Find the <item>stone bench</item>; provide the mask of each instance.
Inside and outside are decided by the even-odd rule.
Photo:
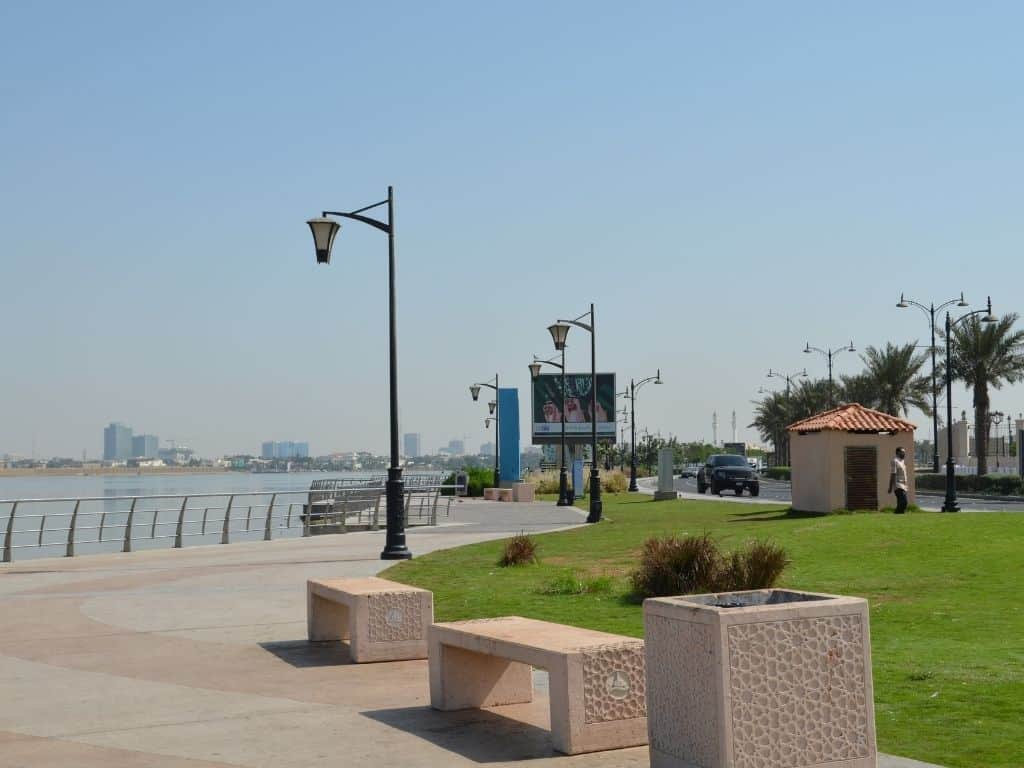
[[[438,710],[452,710],[489,707],[532,701],[532,666],[546,669],[549,675],[551,735],[555,750],[572,754],[648,744],[644,668],[644,642],[639,639],[519,617],[502,618],[433,624],[428,631],[431,705]]]
[[[308,580],[307,585],[307,617],[308,637],[310,641],[349,640],[351,659],[357,663],[427,658],[427,629],[433,621],[432,592],[374,577],[324,580]]]
[[[492,501],[504,501],[509,502],[513,500],[512,489],[510,488],[492,488],[484,488],[484,499]]]

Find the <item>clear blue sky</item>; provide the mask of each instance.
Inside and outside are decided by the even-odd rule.
[[[803,347],[928,339],[924,316],[893,307],[901,290],[924,302],[964,292],[976,307],[990,292],[997,312],[1020,311],[1024,175],[1023,7],[1017,3],[451,3],[10,3],[0,4],[0,291],[4,331],[0,351],[0,452],[97,456],[108,420],[193,444],[202,454],[256,450],[261,439],[308,439],[314,452],[387,447],[386,238],[352,222],[339,235],[332,266],[316,267],[305,219],[325,208],[350,209],[381,199],[393,183],[397,199],[401,430],[421,432],[427,449],[465,435],[471,448],[486,440],[484,405],[471,403],[466,386],[497,371],[528,400],[529,357],[551,351],[548,323],[597,303],[599,369],[617,371],[620,384],[661,370],[667,384],[643,390],[638,423],[688,438],[710,438],[711,412],[717,409],[724,438],[732,408],[743,430],[768,367],[824,373],[825,360],[800,354]],[[573,368],[589,367],[589,342],[574,330],[569,355]],[[993,408],[1024,411],[1024,390],[995,392]],[[849,353],[837,360],[840,374],[860,367]],[[953,405],[969,409],[970,396],[958,386]]]

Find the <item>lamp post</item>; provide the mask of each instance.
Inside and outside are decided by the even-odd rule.
[[[995,425],[996,429],[997,444],[996,447],[996,467],[998,471],[1000,469],[1001,441],[1000,426],[1004,417],[1004,413],[1000,411],[990,412],[990,421]],[[988,435],[986,435],[986,445],[988,442]],[[991,432],[991,428],[987,431]]]
[[[951,306],[964,307],[968,306],[962,291],[958,299],[951,299],[936,306],[933,301],[928,307],[918,302],[907,298],[901,292],[900,301],[895,305],[899,308],[917,307],[928,317],[931,336],[931,345],[933,412],[933,472],[937,474],[940,470],[940,463],[938,445],[938,426],[937,397],[938,387],[936,379],[937,374],[936,351],[936,314]]]
[[[307,221],[314,239],[317,263],[329,264],[333,243],[341,227],[340,223],[330,217],[347,218],[367,224],[386,233],[388,238],[389,292],[389,353],[390,465],[388,469],[386,485],[386,541],[380,559],[408,559],[413,556],[406,546],[404,526],[404,487],[399,455],[397,351],[395,281],[395,232],[393,187],[389,186],[386,200],[347,212],[323,211],[321,216]],[[387,220],[383,221],[362,214],[367,211],[387,205]]]
[[[790,397],[792,381],[794,379],[808,376],[806,369],[787,375],[774,370],[770,368],[767,374],[768,378],[777,378],[784,379],[786,383],[786,391],[787,405]],[[785,443],[785,455],[783,456],[781,450],[777,450],[777,462],[785,461],[787,467],[790,463],[789,448],[788,437],[783,439]]]
[[[497,400],[489,402],[489,411],[493,416],[495,423],[495,457],[494,480],[495,487],[500,488],[500,464],[499,460],[500,450],[500,415]],[[479,382],[472,385],[469,388],[473,402],[477,401],[479,396],[481,387],[487,387],[494,390],[497,398],[499,393],[499,377],[496,372],[493,383],[488,382]]]
[[[803,352],[809,354],[812,352],[816,352],[828,358],[829,386],[829,407],[834,408],[833,369],[833,358],[842,352],[848,351],[852,352],[856,351],[851,340],[850,345],[843,345],[834,349],[830,348],[826,350],[812,346],[807,343]]]
[[[549,328],[556,350],[562,350],[571,324],[590,332],[592,369],[591,384],[591,448],[592,458],[591,463],[588,523],[600,522],[602,515],[602,507],[599,471],[597,465],[597,404],[596,353],[596,327],[594,304],[590,303],[590,310],[571,320],[558,320]],[[582,322],[583,318],[589,316],[589,323]]]
[[[539,376],[542,365],[550,365],[561,370],[561,404],[560,408],[561,438],[559,485],[559,493],[558,506],[570,506],[574,500],[569,496],[566,460],[565,404],[566,383],[565,378],[565,353],[563,344],[561,352],[561,362],[551,359],[542,360],[534,356],[533,362],[528,366],[530,370],[532,379],[536,380]]]
[[[946,475],[946,494],[942,508],[942,512],[959,512],[956,493],[955,466],[953,455],[952,416],[952,403],[951,388],[952,378],[951,335],[952,329],[967,319],[982,314],[981,322],[988,323],[996,322],[996,318],[992,315],[991,300],[988,296],[986,309],[969,312],[952,321],[949,311],[946,311],[945,324],[946,363],[945,367],[947,410],[947,452]],[[975,438],[980,440],[981,436]]]
[[[629,492],[638,492],[635,441],[635,403],[636,391],[646,384],[650,382],[657,384],[661,384],[660,371],[660,367],[654,376],[643,379],[639,382],[631,379],[630,386],[627,395],[630,399],[631,409],[631,458]]]

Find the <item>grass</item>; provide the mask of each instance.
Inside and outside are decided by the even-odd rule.
[[[536,536],[542,552],[541,563],[518,568],[497,567],[505,542],[489,542],[435,553],[396,565],[386,572],[388,578],[432,589],[437,621],[509,615],[519,615],[642,637],[641,606],[628,598],[630,574],[644,540],[652,535],[710,534],[727,550],[767,536],[785,548],[792,561],[777,586],[866,597],[870,600],[872,644],[878,742],[880,750],[956,768],[982,766],[1018,768],[1024,764],[1024,518],[1015,513],[808,516],[790,515],[779,506],[726,504],[685,500],[654,503],[644,496],[606,497],[602,524]]]

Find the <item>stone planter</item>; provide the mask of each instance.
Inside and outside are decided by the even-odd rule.
[[[651,768],[806,768],[826,765],[832,768],[875,768],[877,763],[867,601],[857,598],[775,589],[650,599],[644,602],[648,722]]]

